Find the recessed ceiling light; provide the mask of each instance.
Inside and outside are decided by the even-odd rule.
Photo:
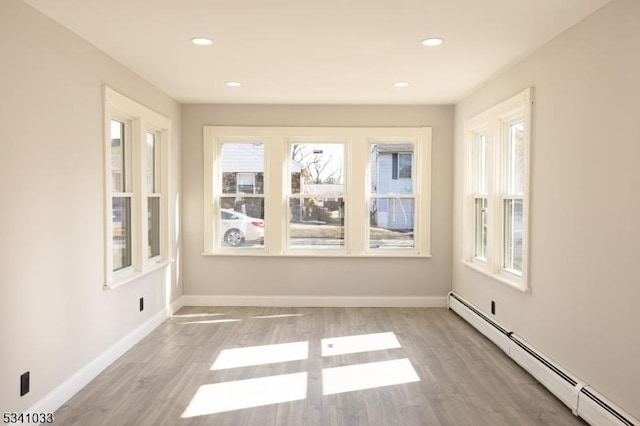
[[[431,47],[440,45],[445,41],[441,38],[427,38],[422,41],[422,44],[425,46],[429,46]]]
[[[399,82],[394,82],[393,85],[394,87],[401,88],[408,87],[410,83],[402,81],[397,81]]]
[[[243,84],[242,83],[235,81],[229,81],[225,84],[229,87],[239,87]]]
[[[191,39],[191,42],[194,44],[202,46],[207,46],[212,44],[214,42],[210,39],[201,37],[195,37]]]

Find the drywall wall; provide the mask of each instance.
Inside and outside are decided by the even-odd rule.
[[[637,308],[640,292],[637,265],[640,258],[640,199],[637,195],[640,182],[640,135],[637,124],[640,113],[638,77],[640,73],[640,2],[633,0],[616,0],[550,42],[531,56],[486,84],[457,104],[455,111],[455,183],[453,289],[489,313],[491,300],[495,300],[497,308],[495,318],[636,417],[640,417],[640,319]],[[534,88],[531,188],[530,295],[511,289],[461,264],[462,254],[462,201],[463,164],[462,149],[464,120],[530,86]]]
[[[336,296],[367,297],[393,296],[404,297],[444,297],[451,287],[451,264],[452,148],[453,106],[385,106],[210,105],[183,105],[183,197],[184,217],[183,226],[184,278],[186,295],[210,295],[331,297]],[[433,127],[432,157],[432,259],[351,258],[223,257],[203,256],[203,125],[262,126],[427,126]]]
[[[0,251],[0,302],[0,412],[24,412],[133,330],[163,310],[166,300],[174,300],[180,293],[176,264],[171,264],[169,274],[160,270],[114,290],[104,291],[104,190],[103,83],[173,120],[172,178],[170,192],[172,211],[176,211],[179,182],[180,105],[74,34],[19,0],[1,0],[0,5],[0,152],[0,233],[2,240]],[[23,397],[19,396],[21,374],[30,370],[31,391]],[[177,217],[175,213],[171,219],[172,247],[177,256]],[[145,311],[139,312],[138,299],[145,297]]]

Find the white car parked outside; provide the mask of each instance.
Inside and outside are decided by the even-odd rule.
[[[237,247],[241,245],[245,242],[262,242],[264,239],[264,219],[250,217],[239,212],[229,209],[221,209],[221,226],[222,242],[232,247]]]

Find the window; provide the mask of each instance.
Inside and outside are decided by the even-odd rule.
[[[371,158],[369,164],[370,169],[369,216],[369,251],[375,251],[382,249],[415,249],[415,234],[416,200],[418,196],[411,174],[414,143],[370,143]]]
[[[204,192],[205,206],[205,254],[292,256],[430,256],[430,128],[328,128],[226,127],[204,126],[205,172]]]
[[[392,179],[411,179],[412,161],[412,153],[392,153]]]
[[[160,217],[161,183],[160,152],[157,141],[159,135],[149,132],[146,134],[145,157],[146,174],[145,175],[145,188],[147,203],[147,225],[148,243],[147,258],[154,258],[160,255]]]
[[[106,236],[105,287],[112,288],[165,264],[168,257],[168,203],[165,190],[168,184],[167,158],[169,150],[170,121],[128,99],[105,86],[105,115],[106,131],[105,156],[108,187],[106,191]]]
[[[464,263],[505,283],[524,291],[528,290],[527,275],[527,261],[528,243],[527,239],[528,209],[529,153],[531,126],[532,89],[528,89],[465,122],[465,155],[467,159],[464,212],[465,220],[464,243]]]
[[[345,201],[344,180],[345,176],[344,161],[344,143],[315,143],[290,141],[289,181],[287,198],[289,209],[289,218],[287,246],[288,250],[307,249],[344,249],[345,245],[344,225]]]
[[[111,179],[112,232],[111,236],[113,259],[112,265],[115,272],[131,267],[132,263],[132,249],[131,208],[132,204],[131,175],[131,165],[130,128],[123,122],[111,118],[110,123]]]
[[[218,172],[216,176],[216,191],[217,195],[216,204],[220,210],[219,221],[216,227],[218,231],[217,241],[219,250],[226,249],[251,249],[262,248],[264,244],[264,233],[265,223],[264,219],[265,203],[264,189],[265,175],[265,154],[264,143],[257,140],[234,140],[230,138],[219,142],[216,154],[218,161]]]

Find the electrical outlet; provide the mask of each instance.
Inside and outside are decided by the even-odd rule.
[[[144,309],[144,299],[142,296],[139,300],[139,309],[141,313]]]
[[[27,394],[30,390],[30,372],[26,372],[20,376],[20,396],[23,396]]]
[[[496,311],[496,306],[495,301],[491,301],[491,314],[495,315]]]

